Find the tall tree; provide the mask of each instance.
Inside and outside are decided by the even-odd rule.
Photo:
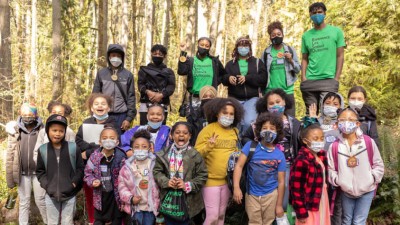
[[[62,62],[61,51],[61,25],[62,27],[61,18],[61,0],[52,0],[52,7],[53,8],[52,15],[52,59],[53,57],[52,64],[53,79],[52,98],[54,100],[60,100],[62,93],[62,81],[61,66]]]
[[[225,26],[225,17],[227,4],[226,0],[221,0],[220,2],[218,23],[217,34],[216,47],[215,51],[215,55],[221,55],[223,52],[223,47],[222,49],[223,43],[224,34]]]
[[[188,54],[191,55],[195,52],[196,26],[197,8],[197,4],[198,0],[194,0],[196,1],[188,1],[188,13],[186,27],[186,43],[189,47],[187,50]]]
[[[154,20],[153,14],[154,16],[153,7],[154,9],[154,4],[152,0],[146,0],[145,11],[145,19],[146,23],[145,32],[146,36],[145,37],[145,62],[146,64],[150,62],[151,61],[151,57],[150,50],[152,46],[153,38],[153,32],[152,32]]]
[[[128,0],[122,0],[122,14],[121,23],[122,21],[121,27],[119,43],[122,45],[125,50],[126,51],[128,43],[128,33],[129,35],[128,25],[129,21],[128,20]],[[134,1],[136,0],[132,0]]]
[[[97,55],[98,59],[97,63],[98,67],[103,67],[107,66],[107,60],[104,58],[106,57],[108,40],[107,31],[108,25],[107,27],[108,19],[108,0],[99,0],[98,21],[98,46]]]
[[[261,0],[256,0],[255,5],[253,1],[251,12],[250,10],[251,21],[251,25],[249,27],[249,33],[250,37],[252,40],[252,45],[253,53],[255,54],[257,53],[258,41],[259,25],[261,13],[261,11],[263,8],[263,1]]]
[[[29,83],[30,88],[29,89],[34,93],[32,93],[35,98],[36,96],[37,90],[36,86],[38,82],[37,63],[36,59],[37,45],[37,0],[32,0],[31,3],[31,41],[30,62],[30,85]]]
[[[12,67],[11,46],[10,17],[10,8],[8,0],[0,0],[0,59],[1,63],[0,70],[0,80],[1,78],[0,87],[0,111],[1,116],[0,121],[7,121],[12,119],[13,99],[11,92],[12,92]]]

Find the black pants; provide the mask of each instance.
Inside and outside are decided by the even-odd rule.
[[[300,86],[300,87],[302,94],[303,100],[305,104],[307,114],[308,114],[310,105],[314,103],[316,104],[317,108],[317,116],[318,114],[320,105],[322,102],[324,97],[327,93],[332,92],[337,93],[338,91],[339,86],[339,82],[334,79],[326,79],[322,80],[307,80],[302,82]]]
[[[295,99],[294,94],[287,94],[288,97],[292,103],[292,108],[288,109],[287,108],[285,112],[289,115],[293,117],[295,117],[296,108],[295,107]]]

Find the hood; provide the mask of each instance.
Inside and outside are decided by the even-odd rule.
[[[345,108],[344,104],[344,100],[343,96],[339,93],[335,93],[340,97],[341,104],[340,105],[340,109],[344,109]],[[324,106],[324,101],[321,101],[320,106],[321,118],[322,118],[326,116],[322,114]],[[325,101],[325,98],[324,99]]]
[[[362,121],[375,121],[377,117],[375,111],[371,106],[364,104],[364,105],[359,113],[360,119]]]
[[[118,44],[111,44],[108,46],[107,55],[107,61],[110,68],[111,66],[111,64],[109,60],[109,56],[111,52],[117,52],[121,54],[122,56],[122,64],[119,66],[122,67],[124,66],[125,54],[124,50],[122,46]]]
[[[26,127],[24,123],[22,122],[22,118],[20,115],[17,120],[18,126],[18,127],[26,133],[30,133],[29,132]],[[32,131],[34,130],[38,130],[43,124],[42,121],[43,120],[39,117],[38,116],[36,121],[37,121],[36,125]]]

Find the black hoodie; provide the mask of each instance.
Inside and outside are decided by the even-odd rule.
[[[371,137],[379,147],[379,139],[377,126],[376,119],[377,119],[375,111],[371,106],[367,105],[364,104],[359,113],[359,114],[361,125],[360,127],[364,134],[365,134]]]

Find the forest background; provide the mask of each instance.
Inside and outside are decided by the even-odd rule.
[[[308,6],[315,1],[303,0],[244,0],[240,1],[226,0],[80,0],[0,0],[0,125],[17,117],[21,102],[33,100],[37,104],[40,116],[45,119],[48,115],[46,107],[50,100],[57,100],[72,105],[73,111],[69,121],[74,131],[89,114],[85,104],[86,99],[91,92],[96,72],[106,65],[105,57],[108,43],[120,43],[126,50],[125,67],[133,72],[136,81],[138,69],[150,61],[150,49],[153,44],[160,43],[168,47],[168,56],[165,63],[176,72],[179,53],[179,44],[183,41],[187,43],[189,56],[196,52],[196,40],[202,36],[209,36],[213,41],[211,53],[219,56],[223,64],[230,60],[235,41],[240,36],[249,35],[253,42],[253,54],[259,57],[263,51],[270,43],[267,27],[270,22],[278,20],[284,24],[284,42],[295,47],[300,57],[301,35],[313,26],[309,17]],[[363,85],[368,91],[368,102],[377,110],[381,144],[381,151],[387,169],[371,212],[369,224],[400,224],[399,152],[400,144],[400,48],[400,0],[326,0],[327,12],[326,23],[340,27],[344,32],[347,46],[345,50],[345,62],[340,83],[340,91],[345,97],[349,88],[355,85]],[[176,76],[177,86],[172,99],[172,111],[169,115],[168,124],[185,119],[178,116],[177,111],[185,89],[185,77]],[[304,114],[305,110],[299,89],[299,82],[296,82],[295,94],[297,114],[299,118]],[[6,146],[6,133],[0,128],[0,146],[2,165]],[[0,199],[4,200],[7,195],[4,179],[4,165],[0,177]],[[227,92],[224,88],[220,88],[221,95]]]

